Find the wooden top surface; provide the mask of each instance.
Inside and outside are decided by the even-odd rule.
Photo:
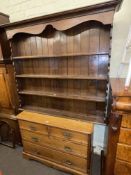
[[[31,122],[33,122],[46,125],[60,128],[74,131],[79,132],[85,133],[89,134],[87,133],[92,133],[93,129],[93,123],[89,122],[85,122],[77,120],[64,118],[59,116],[53,116],[45,114],[39,114],[34,112],[24,111],[17,115],[17,116],[19,120],[23,120]]]
[[[127,92],[125,89],[124,91],[125,79],[121,78],[111,78],[110,81],[112,91],[112,95],[114,96],[129,97],[131,96],[131,84],[130,82],[130,86]]]

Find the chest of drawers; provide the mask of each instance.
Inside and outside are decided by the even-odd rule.
[[[18,119],[24,148],[23,154],[25,158],[37,160],[43,163],[61,170],[80,175],[85,175],[90,174],[91,151],[91,137],[93,130],[93,123],[87,122],[82,122],[82,121],[63,118],[64,117],[51,116],[44,114],[40,114],[27,111],[24,111],[18,115]]]
[[[123,117],[121,123],[119,138],[119,140],[117,144],[116,160],[115,163],[115,175],[130,175],[131,171],[131,114],[123,114]]]
[[[127,91],[124,90],[125,83],[125,79],[111,79],[110,82],[111,82],[112,96],[112,100],[113,102],[111,115],[109,121],[108,143],[107,152],[105,171],[104,175],[131,175],[131,84]]]

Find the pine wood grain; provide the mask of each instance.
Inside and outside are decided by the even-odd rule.
[[[59,116],[58,117],[54,116],[50,116],[45,114],[41,114],[25,111],[24,111],[19,114],[18,115],[18,119],[23,120],[30,121],[28,122],[33,122],[41,124],[43,124],[51,126],[57,127],[61,126],[61,128],[65,129],[70,130],[70,129],[77,132],[87,133],[87,134],[92,132],[93,130],[93,123],[89,122],[78,121],[70,119],[66,119]],[[62,122],[62,125],[61,124]]]

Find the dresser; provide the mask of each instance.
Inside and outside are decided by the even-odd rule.
[[[124,91],[124,86],[125,80],[123,79],[111,79],[111,85],[113,101],[112,108],[112,112],[109,123],[108,143],[107,155],[106,170],[106,175],[130,175],[131,173],[131,84],[128,91]]]
[[[17,86],[17,90],[19,97],[19,105],[18,109],[20,113],[18,117],[23,143],[24,149],[23,155],[27,158],[34,159],[66,171],[76,174],[90,174],[91,144],[91,138],[93,123],[105,124],[107,120],[109,112],[108,103],[109,72],[110,54],[111,26],[112,26],[115,9],[119,2],[118,0],[111,0],[111,1],[67,11],[16,22],[2,26],[6,32],[11,48],[11,60],[12,60],[15,72],[15,78]]]
[[[89,121],[100,123],[104,123],[106,121],[108,114],[108,79],[110,56],[110,38],[111,40],[110,32],[116,5],[117,5],[119,1],[113,0],[112,1],[68,11],[34,18],[5,25],[3,27],[6,31],[7,36],[11,46],[11,59],[12,59],[15,71],[15,76],[19,98],[19,111],[28,110],[44,113],[59,115],[64,115],[65,117]]]
[[[116,154],[115,167],[114,174],[117,175],[130,175],[131,173],[131,112],[130,114],[126,113],[124,113],[123,116],[121,125],[120,129],[120,133],[119,138],[117,145],[117,150]],[[131,104],[131,101],[130,102]]]
[[[93,129],[93,123],[87,122],[82,122],[82,121],[63,118],[62,116],[50,116],[46,114],[40,114],[27,111],[23,111],[17,116],[19,121],[20,130],[21,132],[24,150],[23,154],[25,158],[37,160],[43,163],[51,166],[74,174],[85,175],[90,174],[91,154],[91,140]]]

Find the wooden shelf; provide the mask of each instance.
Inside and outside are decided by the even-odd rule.
[[[12,57],[13,60],[24,59],[32,59],[45,58],[49,58],[54,57],[58,58],[65,57],[73,57],[84,56],[99,55],[109,55],[109,52],[100,52],[96,53],[80,53],[74,54],[74,53],[59,55],[38,55],[30,56],[32,55],[24,56],[25,55],[21,56],[16,56]]]
[[[87,80],[85,79],[89,80],[87,79],[92,80],[107,80],[108,79],[107,76],[103,75],[95,76],[90,76],[92,75],[87,76],[83,75],[84,76],[80,75],[76,76],[78,75],[73,76],[75,75],[48,75],[34,74],[19,74],[21,75],[16,75],[17,78],[39,78],[54,79],[80,79]]]
[[[63,93],[55,92],[57,93],[53,92],[49,92],[39,91],[33,91],[26,90],[22,91],[19,91],[19,94],[24,95],[31,95],[40,96],[44,96],[58,98],[70,99],[79,100],[90,101],[101,102],[105,102],[105,97],[93,96],[94,95],[90,96],[85,95],[85,96],[71,94]]]
[[[103,113],[97,115],[89,114],[82,114],[78,113],[80,114],[73,112],[71,112],[63,110],[58,110],[50,108],[46,108],[33,106],[22,106],[22,107],[18,109],[21,111],[26,110],[35,112],[48,114],[53,115],[58,117],[58,116],[62,117],[66,117],[78,119],[86,121],[91,121],[98,124],[98,123],[103,124],[104,124],[104,114],[101,114]]]
[[[12,59],[16,73],[15,77],[18,84],[18,92],[21,106],[26,105],[31,106],[31,110],[41,111],[49,113],[56,113],[71,117],[82,119],[85,115],[85,119],[89,118],[93,118],[93,120],[98,122],[97,117],[104,119],[104,115],[107,103],[106,94],[108,81],[109,79],[108,72],[109,74],[110,50],[110,26],[106,26],[106,22],[104,21],[105,26],[100,24],[96,21],[90,22],[87,25],[85,21],[78,26],[78,24],[75,26],[73,21],[74,28],[71,24],[69,20],[70,30],[64,31],[65,30],[57,31],[57,35],[51,35],[55,32],[53,28],[49,26],[43,30],[44,39],[40,32],[38,34],[26,36],[27,35],[21,35],[18,37],[12,37]],[[39,30],[39,26],[36,30],[34,26],[34,31]],[[46,108],[48,109],[43,109],[42,107]]]

